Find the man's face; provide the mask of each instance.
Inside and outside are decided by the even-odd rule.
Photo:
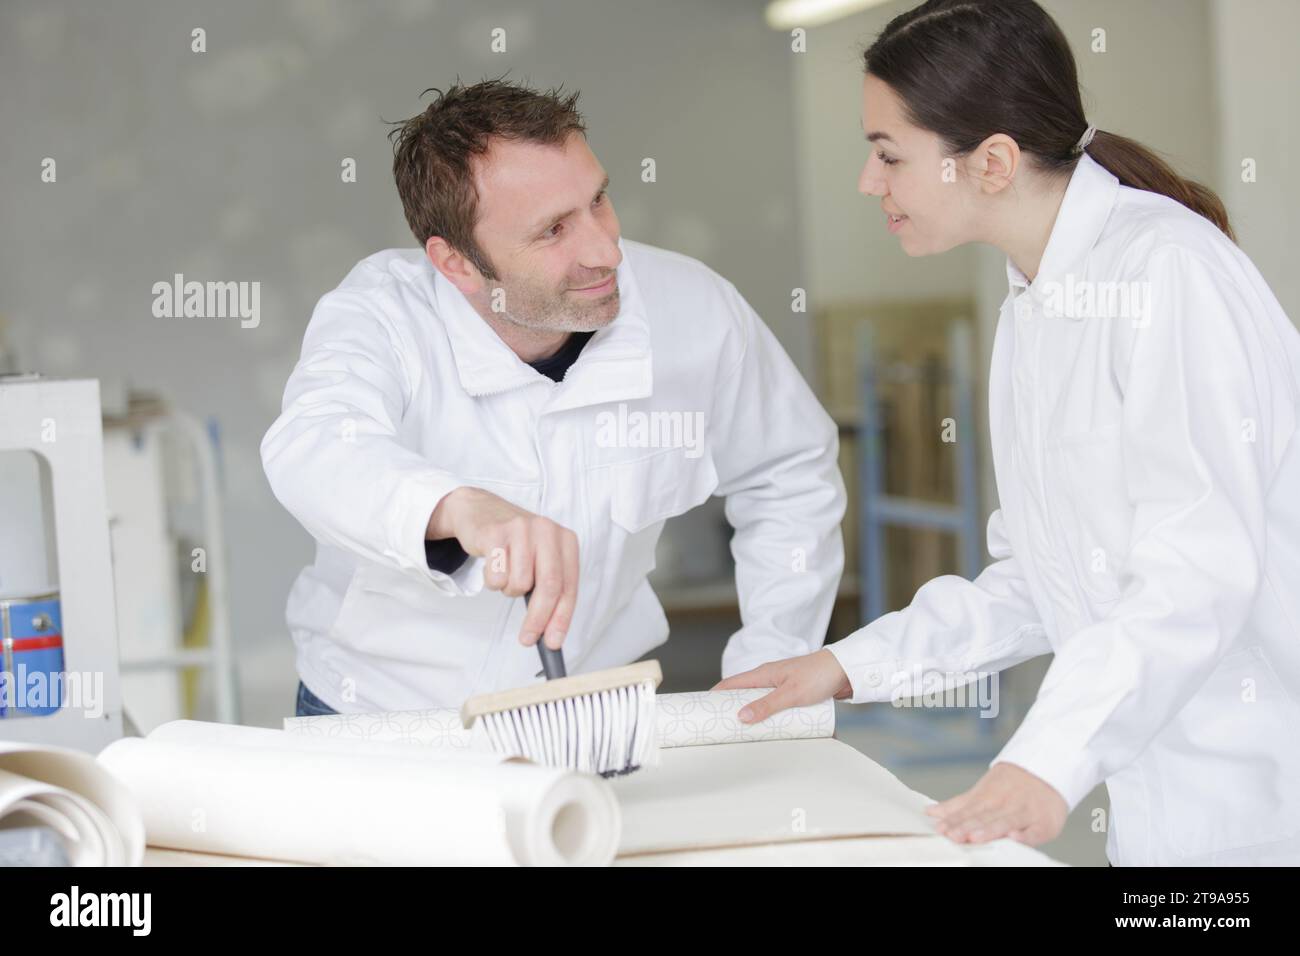
[[[550,331],[596,331],[612,322],[621,306],[615,269],[621,261],[619,224],[606,190],[609,178],[580,133],[572,133],[561,147],[495,139],[485,157],[474,165],[479,202],[479,218],[474,235],[498,276],[488,280],[489,305],[505,320],[531,329]]]

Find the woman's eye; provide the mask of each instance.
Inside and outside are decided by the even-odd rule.
[[[605,193],[602,193],[597,196],[592,205],[598,206],[602,204],[605,198]]]
[[[558,236],[561,229],[562,229],[563,223],[557,223],[545,232],[545,237],[550,238],[554,238]]]
[[[877,152],[878,157],[885,165],[890,166],[897,164],[898,160],[891,158],[882,152]]]

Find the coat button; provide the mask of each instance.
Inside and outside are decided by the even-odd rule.
[[[883,678],[881,672],[872,670],[868,675],[867,678],[869,684],[874,687],[879,685]]]

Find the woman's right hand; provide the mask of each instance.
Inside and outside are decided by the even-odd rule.
[[[816,704],[829,698],[844,699],[851,696],[852,690],[847,676],[835,656],[825,647],[811,654],[766,664],[723,680],[711,689],[716,690],[773,687],[772,692],[742,708],[738,715],[742,723],[755,723],[788,708]]]

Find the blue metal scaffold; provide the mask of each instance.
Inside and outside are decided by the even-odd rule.
[[[935,529],[956,535],[961,574],[973,580],[985,566],[976,452],[973,381],[971,376],[972,336],[968,322],[954,320],[949,326],[946,380],[949,385],[956,429],[954,456],[956,503],[946,504],[885,493],[885,432],[881,414],[879,385],[895,373],[880,363],[869,322],[860,326],[858,343],[861,420],[858,435],[858,457],[860,505],[859,569],[863,624],[869,623],[886,613],[887,561],[885,539],[888,527]],[[884,731],[914,746],[899,746],[880,756],[888,765],[914,765],[991,760],[1001,745],[1006,723],[1001,706],[996,717],[983,717],[971,707],[901,709],[882,703],[855,708],[841,708],[840,723]],[[996,687],[985,685],[976,699],[987,700]],[[978,678],[985,682],[997,680],[996,675]]]

